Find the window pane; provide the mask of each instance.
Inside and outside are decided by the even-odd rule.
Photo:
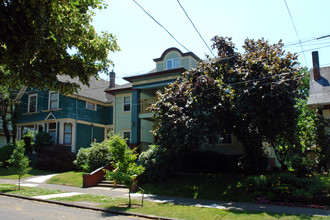
[[[125,141],[126,139],[129,143],[130,139],[130,132],[124,132],[123,134]]]
[[[55,141],[56,131],[50,131],[48,132],[52,138],[52,142],[55,143]]]
[[[70,134],[65,134],[64,139],[64,144],[67,145],[71,145],[71,143],[72,135]]]
[[[51,93],[50,96],[50,100],[52,101],[56,101],[58,96],[57,97],[57,93]]]
[[[173,62],[173,68],[178,68],[179,66],[179,59],[174,59]]]
[[[49,123],[49,127],[48,127],[50,131],[52,129],[56,129],[56,123]]]
[[[50,104],[50,109],[56,109],[57,107],[57,101],[52,101]]]
[[[95,110],[96,108],[96,104],[88,102],[86,102],[86,108],[89,109]]]
[[[172,65],[172,60],[167,60],[166,63],[166,69],[172,69],[173,68]]]
[[[124,97],[124,103],[123,110],[126,111],[130,111],[130,97],[128,96],[126,97]]]
[[[68,123],[65,123],[64,128],[64,132],[67,133],[71,133],[72,131],[72,125]]]
[[[29,106],[29,112],[36,112],[36,100],[37,102],[36,96],[30,96],[29,99],[30,99]]]

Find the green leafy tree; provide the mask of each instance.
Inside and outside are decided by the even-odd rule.
[[[182,81],[176,81],[163,93],[158,93],[158,100],[152,108],[159,123],[159,127],[155,132],[158,138],[160,147],[168,148],[175,152],[196,147],[202,143],[208,142],[210,144],[218,142],[224,134],[232,133],[237,136],[244,146],[245,152],[244,166],[247,171],[257,172],[266,162],[262,144],[264,140],[272,144],[280,137],[293,133],[296,126],[297,111],[295,107],[295,99],[299,82],[297,75],[297,55],[284,52],[282,43],[272,44],[263,39],[257,40],[245,40],[243,47],[244,53],[236,52],[235,45],[231,42],[231,38],[226,38],[215,36],[213,40],[213,48],[218,50],[218,57],[199,64],[197,68],[184,73]]]
[[[113,162],[112,163],[114,170],[110,171],[105,169],[106,173],[105,176],[107,180],[112,180],[119,183],[122,183],[129,188],[129,202],[128,206],[131,207],[131,196],[130,198],[131,189],[134,183],[136,178],[144,172],[144,168],[140,165],[136,164],[137,155],[135,154],[133,150],[129,149],[125,140],[121,137],[117,135],[112,135],[109,139],[109,143],[111,147],[111,154]]]
[[[29,167],[29,161],[28,157],[24,155],[25,150],[24,147],[24,141],[17,141],[16,146],[11,157],[8,161],[11,165],[9,168],[10,169],[16,174],[18,175],[19,179],[19,190],[20,188],[20,182],[21,178],[23,175],[28,173],[31,169],[31,167]]]
[[[98,72],[102,71],[108,74],[108,68],[112,63],[108,57],[109,53],[119,50],[115,36],[109,33],[105,32],[98,34],[95,29],[91,24],[96,9],[101,9],[106,6],[103,0],[70,0],[66,1],[48,0],[31,0],[27,1],[13,0],[5,0],[0,2],[0,65],[5,69],[0,69],[0,84],[5,85],[11,80],[29,87],[36,87],[40,89],[47,89],[59,91],[63,93],[71,93],[78,89],[79,85],[74,83],[62,82],[57,79],[57,75],[68,75],[73,78],[78,77],[81,82],[87,85],[91,76],[98,77]]]
[[[16,84],[12,82],[8,84],[2,85],[0,82],[0,118],[2,121],[2,128],[4,132],[6,139],[7,143],[10,143],[11,135],[13,143],[15,143],[16,135],[16,120],[17,116],[16,107],[17,102],[16,101],[17,94],[19,90],[19,84]],[[0,73],[3,69],[0,65]],[[12,132],[10,131],[10,125],[12,129]]]

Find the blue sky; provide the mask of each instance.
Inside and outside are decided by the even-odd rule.
[[[283,0],[179,0],[209,46],[211,45],[210,39],[216,35],[232,37],[237,49],[240,50],[245,38],[255,39],[264,38],[274,44],[282,39],[286,46],[299,41],[284,1]],[[105,31],[116,35],[121,51],[110,54],[110,59],[115,63],[116,81],[119,84],[127,83],[121,77],[145,73],[155,68],[154,58],[160,57],[163,51],[170,47],[176,47],[183,52],[188,52],[174,40],[157,24],[131,0],[106,0],[109,8],[99,11],[97,9],[93,24],[98,32]],[[311,50],[319,50],[320,66],[330,66],[330,37],[317,40],[317,37],[330,35],[330,0],[286,0],[305,52],[303,54],[299,44],[284,47],[286,51],[298,52],[301,66],[312,67]],[[206,54],[211,55],[209,51],[187,18],[176,0],[135,0],[160,23],[182,44],[189,50],[204,60]],[[108,76],[101,75],[102,79]]]

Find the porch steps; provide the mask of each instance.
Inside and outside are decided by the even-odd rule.
[[[113,181],[102,180],[102,181],[97,184],[96,186],[98,187],[102,187],[117,188],[128,188],[123,184],[117,183],[116,186],[115,186]]]

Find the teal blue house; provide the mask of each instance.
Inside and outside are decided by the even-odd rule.
[[[107,135],[113,128],[113,105],[112,107],[113,96],[103,91],[110,86],[108,81],[92,78],[89,87],[83,85],[76,79],[72,79],[66,76],[58,76],[59,80],[79,83],[82,87],[77,93],[70,95],[63,95],[57,92],[51,91],[42,91],[31,88],[22,88],[20,92],[20,102],[17,110],[18,114],[17,127],[17,138],[21,139],[26,132],[32,132],[36,135],[40,131],[46,131],[51,135],[54,143],[66,145],[72,152],[77,153],[80,148],[89,147],[92,142],[100,142],[104,140]],[[114,86],[114,81],[111,85]]]

